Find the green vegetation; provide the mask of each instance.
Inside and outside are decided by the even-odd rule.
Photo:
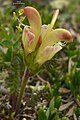
[[[0,119],[3,120],[57,120],[73,120],[80,119],[80,10],[79,6],[80,4],[80,0],[63,0],[60,2],[61,0],[49,0],[51,1],[46,0],[46,2],[43,2],[43,0],[39,0],[39,2],[37,2],[37,0],[30,1],[32,0],[24,0],[26,4],[17,6],[12,4],[11,5],[12,1],[8,0],[6,3],[6,1],[2,1],[2,5],[0,7]],[[16,27],[18,25],[18,21],[14,20],[13,13],[14,11],[18,12],[19,9],[24,7],[25,6],[29,6],[27,5],[35,7],[40,13],[42,18],[43,24],[49,24],[51,20],[53,14],[53,10],[57,9],[58,8],[60,9],[60,13],[57,21],[54,27],[57,28],[61,27],[66,29],[72,32],[74,41],[65,46],[63,50],[56,54],[51,61],[46,62],[46,64],[44,65],[42,70],[37,74],[33,76],[32,76],[28,79],[25,91],[23,98],[21,102],[21,107],[17,115],[16,116],[15,109],[16,105],[17,97],[18,96],[22,78],[24,71],[25,67],[23,55],[22,44],[21,40],[22,38],[22,33],[17,30]],[[25,24],[29,24],[26,18],[24,21]]]

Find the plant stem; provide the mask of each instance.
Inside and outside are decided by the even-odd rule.
[[[21,87],[19,95],[16,106],[16,112],[17,114],[20,108],[21,102],[21,100],[25,89],[26,83],[29,77],[29,71],[26,67],[25,69],[24,74],[22,78],[22,80]]]

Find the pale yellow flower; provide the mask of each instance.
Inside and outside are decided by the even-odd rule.
[[[63,48],[61,40],[62,41],[67,42],[71,42],[73,40],[72,37],[71,33],[68,30],[60,28],[56,29],[53,29],[53,27],[57,18],[59,11],[60,10],[56,10],[54,15],[53,16],[51,23],[52,24],[46,25],[42,25],[41,17],[39,13],[35,8],[31,7],[28,6],[23,9],[24,11],[24,13],[27,17],[29,21],[30,27],[29,29],[26,25],[23,31],[22,38],[23,45],[26,55],[27,55],[35,51],[38,45],[38,48],[37,53],[35,57],[34,62],[39,64],[40,65],[41,65],[48,60],[49,60],[59,51]]]

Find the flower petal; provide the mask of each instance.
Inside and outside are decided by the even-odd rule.
[[[59,13],[59,9],[57,9],[54,14],[50,25],[50,29],[52,29],[55,23]]]
[[[50,55],[48,59],[49,60],[58,52],[62,49],[62,45],[63,46],[61,42],[56,43],[53,47],[53,50]]]
[[[42,52],[41,50],[41,53],[37,54],[36,59],[35,57],[35,62],[39,64],[40,65],[41,65],[46,61],[48,60],[50,54],[53,50],[53,46],[48,46],[44,48]]]
[[[52,19],[51,24],[50,24],[47,32],[49,33],[52,29],[55,23],[59,13],[59,9],[57,9],[54,14]]]
[[[24,49],[26,53],[26,54],[31,53],[34,49],[34,44],[35,36],[29,29],[25,27],[23,31],[22,37],[22,41]]]
[[[43,39],[46,39],[47,35],[48,36],[52,29],[55,23],[59,13],[59,9],[57,9],[53,15],[53,17],[51,23],[52,24],[49,24],[46,30],[46,34],[44,35]]]
[[[47,32],[49,27],[49,25],[44,25],[46,24],[42,25],[42,28],[41,33],[42,39],[43,39]]]
[[[29,21],[31,27],[31,31],[36,35],[39,36],[41,32],[41,24],[42,26],[41,18],[39,13],[35,8],[31,7],[27,6],[29,7],[25,7],[24,9],[24,13],[27,17]]]
[[[50,32],[50,34],[43,40],[41,45],[39,49],[39,51],[41,51],[47,46],[51,46],[60,41],[71,42],[73,40],[72,37],[71,33],[67,30],[63,29],[59,28],[61,29],[56,29]]]
[[[36,62],[40,65],[41,65],[45,62],[51,59],[56,53],[62,49],[61,44],[61,42],[57,43],[53,46],[49,46],[45,47],[43,51],[39,54],[38,53],[35,59],[35,63]]]

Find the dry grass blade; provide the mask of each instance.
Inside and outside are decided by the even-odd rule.
[[[73,105],[73,108],[72,106],[66,114],[66,116],[71,117],[73,115],[73,111],[75,107]]]
[[[59,90],[60,95],[61,94],[65,94],[70,93],[70,90],[66,88],[61,87]]]
[[[72,102],[69,102],[60,106],[59,111],[62,111],[66,109],[74,103],[74,101],[70,101]]]
[[[74,120],[77,120],[77,118],[75,114],[74,115]]]

